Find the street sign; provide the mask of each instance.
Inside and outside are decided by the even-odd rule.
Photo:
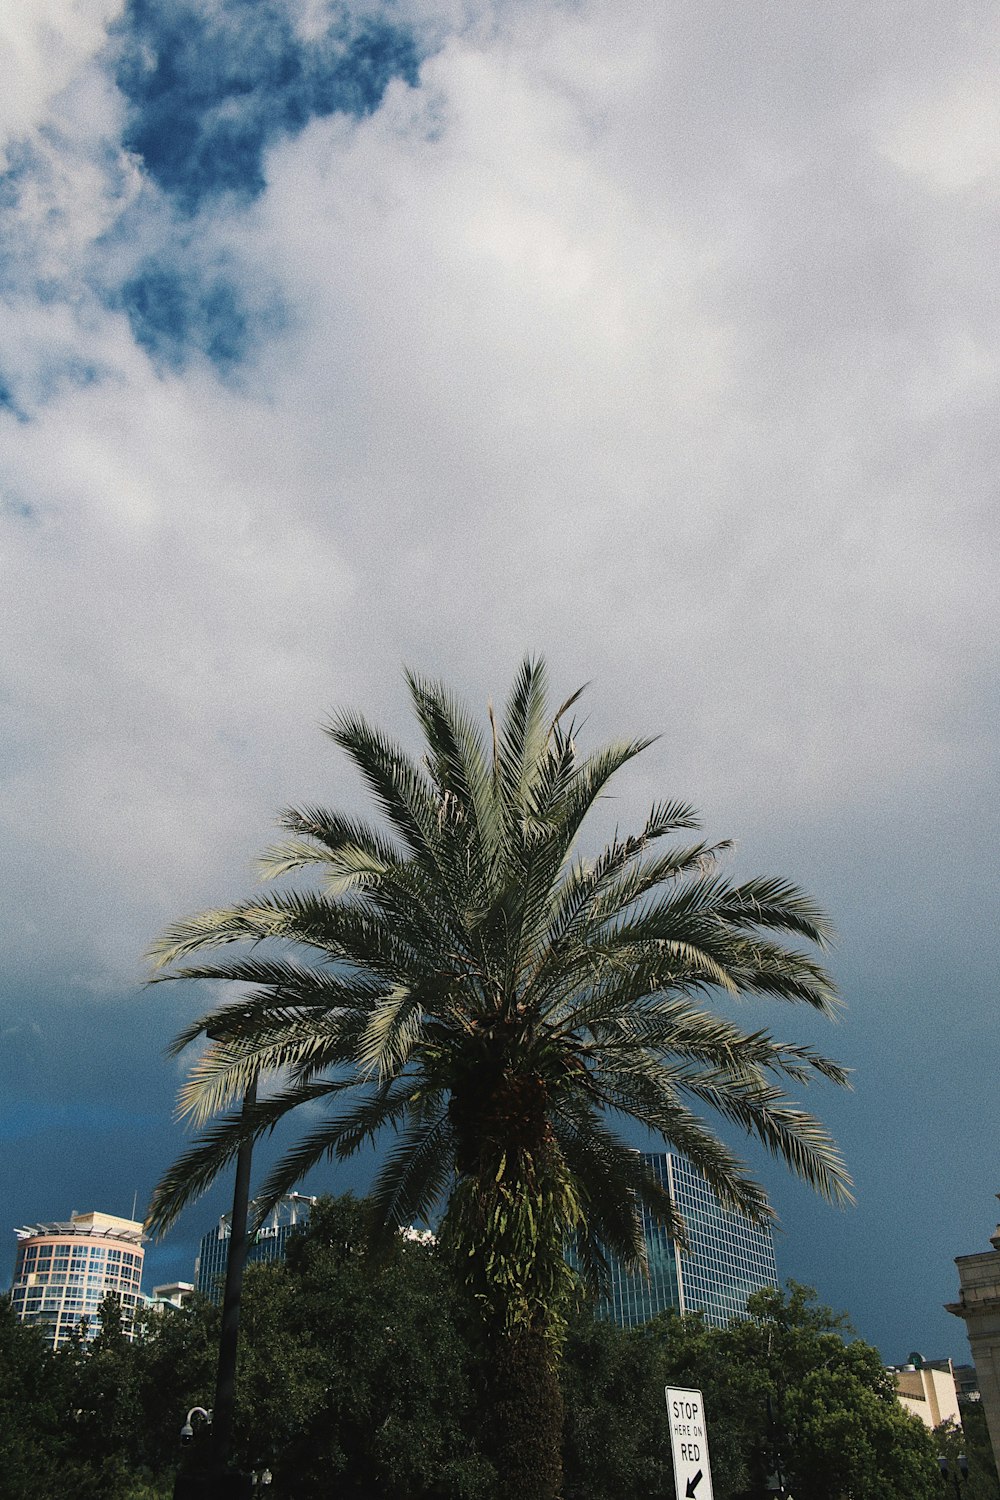
[[[703,1399],[701,1391],[666,1387],[666,1396],[675,1484],[676,1500],[713,1500],[713,1494]]]

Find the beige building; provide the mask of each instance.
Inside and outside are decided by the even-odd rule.
[[[154,1286],[148,1301],[149,1305],[154,1308],[162,1308],[168,1306],[179,1308],[186,1306],[190,1301],[194,1294],[195,1289],[193,1283],[179,1282]]]
[[[961,1420],[957,1389],[951,1359],[932,1362],[892,1367],[899,1399],[905,1409],[918,1416],[931,1431],[949,1419],[961,1426]]]
[[[135,1308],[142,1302],[141,1282],[144,1254],[142,1246],[143,1223],[93,1211],[73,1214],[68,1222],[41,1223],[16,1229],[18,1244],[11,1298],[14,1312],[22,1322],[39,1326],[52,1347],[59,1347],[85,1320],[88,1337],[97,1332],[99,1305],[109,1293],[120,1302],[128,1331]]]
[[[995,1460],[1000,1471],[1000,1225],[990,1240],[993,1250],[955,1258],[960,1280],[959,1301],[946,1305],[947,1310],[965,1321]]]

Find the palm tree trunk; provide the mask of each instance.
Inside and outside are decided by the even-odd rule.
[[[559,1500],[562,1490],[563,1403],[554,1349],[544,1328],[519,1328],[500,1334],[496,1342],[496,1362],[493,1377],[493,1393],[495,1420],[495,1456],[503,1494],[522,1500]]]

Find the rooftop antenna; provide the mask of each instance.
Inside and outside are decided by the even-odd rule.
[[[133,1203],[132,1208],[131,1217],[134,1222],[135,1217],[137,1202],[137,1190],[135,1190],[133,1197]]]

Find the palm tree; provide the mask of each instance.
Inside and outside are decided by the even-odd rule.
[[[581,824],[614,775],[651,743],[627,739],[582,757],[569,714],[580,693],[550,711],[543,663],[526,660],[501,716],[481,726],[444,686],[412,675],[406,678],[425,744],[419,762],[355,713],[338,713],[325,728],[361,772],[382,816],[381,827],[311,806],[286,810],[279,821],[289,837],[264,857],[269,877],[318,866],[321,885],[269,894],[177,923],[153,951],[167,978],[225,980],[251,989],[187,1027],[174,1049],[212,1037],[189,1072],[180,1107],[205,1133],[162,1179],[151,1203],[150,1226],[163,1231],[236,1155],[242,1141],[269,1132],[288,1112],[309,1104],[307,1133],[279,1161],[258,1199],[270,1204],[324,1158],[345,1158],[376,1137],[391,1133],[371,1195],[374,1233],[383,1235],[444,1205],[441,1234],[490,1341],[499,1462],[507,1492],[544,1500],[559,1494],[561,1410],[557,1374],[562,1315],[574,1278],[564,1253],[599,1287],[612,1255],[632,1267],[643,1262],[640,1203],[683,1242],[684,1228],[667,1197],[613,1128],[633,1120],[685,1154],[704,1174],[721,1203],[759,1223],[772,1216],[765,1192],[700,1116],[706,1109],[755,1137],[829,1200],[850,1201],[849,1178],[829,1134],[785,1092],[817,1075],[843,1085],[845,1070],[808,1047],[778,1042],[766,1030],[748,1030],[708,1008],[713,995],[773,997],[832,1013],[838,1005],[831,981],[810,955],[773,935],[822,947],[831,936],[827,920],[808,897],[780,878],[731,882],[717,867],[724,845],[672,839],[699,826],[690,806],[675,801],[656,804],[638,834],[616,837],[592,860],[573,853]],[[261,1072],[279,1075],[278,1090],[246,1112],[231,1109]],[[190,963],[189,955],[235,942],[245,946],[236,957]]]

